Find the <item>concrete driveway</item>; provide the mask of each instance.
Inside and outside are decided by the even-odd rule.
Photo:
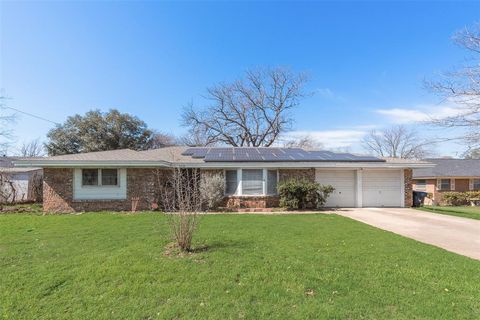
[[[351,209],[339,209],[336,213],[379,228],[429,244],[446,249],[446,250],[480,260],[480,220],[476,220],[452,216],[430,213],[407,208],[353,208]]]

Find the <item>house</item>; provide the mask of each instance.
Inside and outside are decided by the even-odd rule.
[[[57,156],[41,159],[16,161],[17,167],[32,166],[42,167],[44,171],[44,210],[62,212],[108,210],[131,210],[133,198],[139,198],[137,208],[141,210],[153,207],[156,200],[156,185],[159,173],[169,173],[174,167],[200,169],[201,174],[219,173],[225,178],[225,197],[226,205],[231,208],[252,207],[261,208],[278,206],[277,184],[288,179],[305,179],[335,186],[335,191],[328,199],[326,206],[333,207],[397,207],[412,206],[412,169],[430,167],[429,162],[394,159],[380,159],[374,157],[324,151],[308,151],[298,148],[234,148],[230,147],[216,148],[169,147],[147,151],[119,150]],[[159,179],[166,179],[166,174]]]
[[[476,191],[480,190],[480,160],[466,159],[427,159],[425,160],[436,165],[433,167],[415,168],[413,171],[413,190],[426,192],[430,194],[433,201],[438,203],[441,202],[441,194],[445,192],[452,191],[462,192],[469,191]]]
[[[28,158],[2,156],[0,159],[0,203],[37,201],[41,200],[41,189],[42,169],[38,167],[14,167],[13,162],[19,160],[25,160]]]

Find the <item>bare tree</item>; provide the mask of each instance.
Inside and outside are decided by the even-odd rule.
[[[200,173],[198,169],[188,169],[174,168],[164,183],[160,183],[160,191],[162,207],[167,214],[171,228],[173,237],[181,251],[190,251],[194,233],[198,225],[198,214],[202,209],[202,199],[200,189]]]
[[[439,80],[426,82],[426,86],[441,97],[443,100],[453,104],[458,108],[458,114],[444,118],[431,120],[433,124],[442,127],[458,127],[467,129],[467,133],[462,138],[470,145],[480,145],[480,24],[477,24],[470,28],[466,28],[458,32],[454,35],[453,40],[457,45],[468,51],[472,55],[467,60],[467,64],[453,71],[442,73]]]
[[[179,145],[179,142],[177,138],[173,135],[168,133],[160,132],[154,132],[152,136],[151,147],[151,149],[155,149],[173,146]]]
[[[289,111],[299,105],[301,99],[305,96],[303,89],[306,79],[305,74],[295,74],[286,69],[276,68],[274,69],[258,69],[246,72],[245,78],[229,83],[222,83],[207,89],[206,98],[211,101],[211,105],[198,110],[191,106],[185,109],[183,115],[183,124],[194,132],[202,133],[206,137],[205,146],[217,143],[235,146],[271,146],[283,132],[289,129],[293,121]]]
[[[365,150],[381,157],[389,157],[411,159],[421,159],[427,157],[431,152],[432,145],[433,143],[420,138],[415,130],[409,129],[403,126],[397,126],[380,131],[373,130],[366,136],[365,136],[362,143]]]
[[[7,172],[5,172],[1,170],[3,168],[0,168],[0,206],[1,204],[10,203],[15,203],[17,199],[16,198],[16,189],[15,185],[11,179],[11,175]]]
[[[7,98],[3,96],[0,96],[0,153],[5,154],[7,149],[11,144],[12,136],[12,132],[9,126],[15,119],[15,115],[7,112],[6,101]]]
[[[184,145],[192,147],[199,147],[208,146],[212,147],[218,145],[218,143],[210,140],[205,131],[203,131],[200,127],[196,127],[194,128],[190,128],[187,134],[186,134],[179,139],[179,143],[180,145]]]
[[[41,143],[39,138],[32,140],[29,142],[24,142],[20,148],[20,156],[25,157],[40,157],[45,155],[45,150],[43,144]]]
[[[480,148],[469,148],[468,150],[463,153],[463,155],[462,155],[464,159],[480,159]]]
[[[286,140],[283,144],[283,147],[288,148],[300,148],[308,150],[317,149],[323,148],[323,145],[319,142],[315,140],[310,136],[309,135],[305,135],[305,136]]]

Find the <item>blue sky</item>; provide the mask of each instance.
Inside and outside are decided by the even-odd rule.
[[[449,109],[438,105],[439,99],[423,89],[422,80],[463,63],[466,53],[450,42],[455,31],[479,21],[480,2],[259,2],[17,2],[1,2],[1,68],[0,87],[10,99],[8,105],[62,123],[67,116],[97,108],[104,110],[114,108],[137,115],[155,129],[180,135],[186,130],[180,126],[181,108],[191,102],[201,104],[205,88],[216,83],[236,79],[247,69],[259,66],[284,66],[310,74],[308,90],[316,93],[304,101],[294,114],[296,120],[294,130],[308,133],[330,148],[345,147],[352,151],[360,151],[358,141],[369,129],[386,127],[399,123],[413,125],[426,136],[436,136],[440,131],[412,123],[430,113],[448,113]],[[19,113],[14,129],[17,143],[39,137],[45,140],[45,134],[54,125]],[[465,148],[451,143],[440,147],[440,153],[455,155]]]

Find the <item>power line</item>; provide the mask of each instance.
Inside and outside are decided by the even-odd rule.
[[[8,109],[10,109],[26,115],[42,120],[48,122],[52,123],[56,125],[61,125],[60,123],[44,118],[40,116],[23,111],[12,107],[4,106],[3,107],[3,108]]]

